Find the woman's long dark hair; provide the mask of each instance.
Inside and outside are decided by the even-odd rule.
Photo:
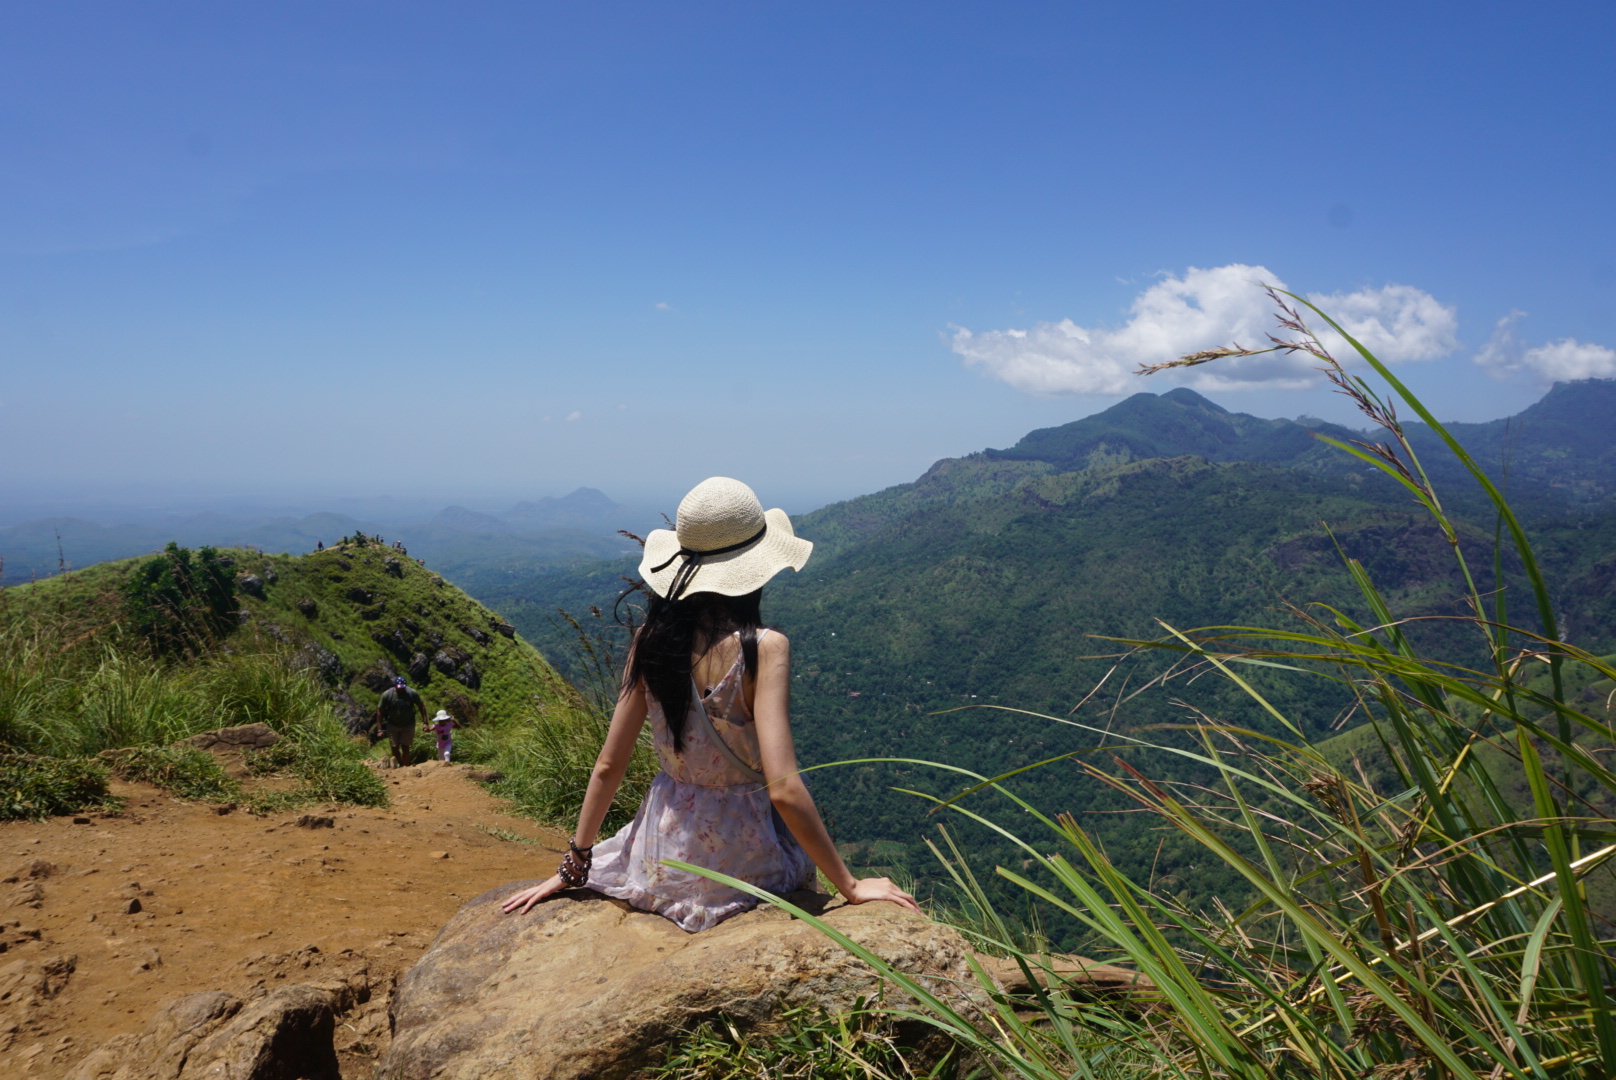
[[[676,750],[682,752],[685,724],[692,697],[692,656],[703,654],[724,637],[739,630],[746,674],[755,676],[757,669],[757,633],[760,627],[761,589],[735,598],[712,593],[693,593],[671,602],[646,589],[650,596],[644,620],[634,640],[626,682],[631,687],[643,678],[649,694],[660,704]]]

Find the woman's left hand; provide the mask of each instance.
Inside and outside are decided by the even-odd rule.
[[[502,910],[506,913],[525,913],[537,904],[566,887],[559,875],[554,875],[539,885],[521,891],[513,895],[503,903]]]

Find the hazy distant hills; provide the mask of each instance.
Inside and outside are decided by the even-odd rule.
[[[208,545],[255,548],[267,552],[301,553],[356,532],[404,540],[411,552],[451,576],[496,566],[548,567],[581,559],[610,558],[624,550],[625,541],[614,532],[635,514],[597,490],[582,487],[567,496],[520,502],[498,516],[451,505],[423,523],[385,524],[336,513],[317,513],[299,517],[233,517],[212,513],[178,516],[159,524],[102,525],[74,517],[42,519],[0,529],[0,558],[4,558],[4,584],[16,584],[56,573],[61,565],[74,568],[151,552],[172,539],[188,546]]]
[[[580,487],[570,494],[560,498],[545,497],[535,502],[521,502],[502,515],[502,519],[518,529],[534,532],[562,528],[610,532],[624,527],[624,508],[595,488]]]

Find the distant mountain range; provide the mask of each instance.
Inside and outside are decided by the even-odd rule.
[[[625,550],[625,541],[614,532],[636,514],[594,488],[580,488],[565,497],[520,502],[498,516],[451,505],[424,522],[401,526],[381,524],[335,513],[316,513],[301,517],[231,517],[210,512],[176,517],[165,523],[105,526],[74,517],[46,518],[0,529],[0,559],[4,559],[2,584],[16,584],[53,575],[63,568],[77,568],[154,551],[170,540],[189,545],[249,547],[268,552],[302,553],[356,532],[404,540],[412,552],[446,574],[486,564],[511,562],[546,567],[581,559],[608,558]]]
[[[1311,418],[1268,420],[1229,411],[1184,387],[1159,395],[1138,393],[1106,411],[1062,426],[1033,431],[1009,449],[982,451],[983,460],[1044,463],[1061,472],[1140,459],[1194,455],[1213,462],[1240,461],[1266,463],[1343,476],[1365,467],[1316,439],[1320,434],[1344,441],[1366,439],[1365,433]],[[1593,379],[1555,384],[1544,397],[1515,416],[1483,423],[1445,424],[1472,457],[1502,483],[1507,476],[1526,488],[1545,486],[1566,506],[1616,509],[1616,380]],[[1426,468],[1437,482],[1469,484],[1468,475],[1433,430],[1405,415],[1405,427]]]

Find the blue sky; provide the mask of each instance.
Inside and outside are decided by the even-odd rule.
[[[625,499],[670,499],[712,472],[746,478],[767,502],[798,509],[912,478],[932,462],[1102,409],[1143,384],[1126,371],[1182,344],[1212,346],[1263,321],[1253,279],[1272,279],[1354,311],[1443,417],[1479,420],[1518,411],[1558,376],[1616,374],[1616,219],[1612,219],[1616,4],[1090,4],[88,4],[65,2],[0,7],[0,500],[378,496],[473,501],[561,494],[583,483]],[[1272,365],[1189,380],[1224,406],[1265,415],[1347,415],[1305,372]]]

